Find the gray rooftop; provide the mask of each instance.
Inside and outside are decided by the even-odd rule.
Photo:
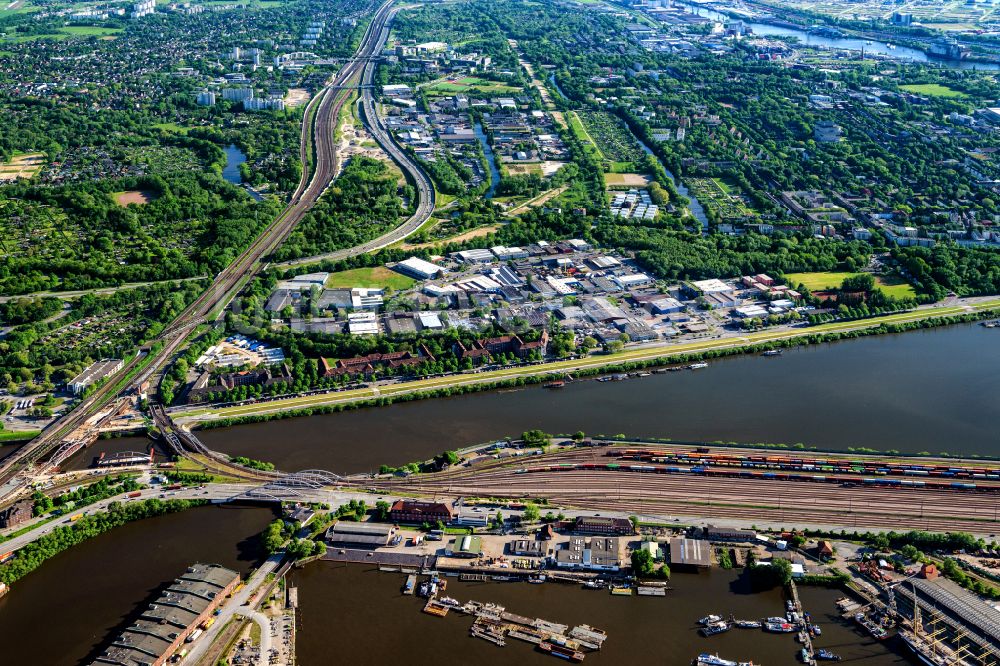
[[[156,600],[144,611],[139,619],[126,629],[113,642],[93,663],[100,664],[116,664],[122,666],[148,666],[164,655],[179,635],[191,627],[203,613],[217,602],[219,593],[239,578],[238,572],[213,564],[199,564],[193,565],[180,577],[170,584]]]

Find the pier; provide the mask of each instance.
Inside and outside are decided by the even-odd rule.
[[[448,597],[438,598],[437,592],[432,592],[422,611],[442,618],[452,611],[475,617],[469,634],[503,648],[506,644],[506,638],[510,638],[533,644],[552,655],[572,661],[582,661],[586,651],[599,651],[607,637],[606,632],[588,625],[571,626],[541,618],[533,618],[510,612],[503,606],[497,604],[472,600],[462,603]],[[404,590],[411,584],[408,578]]]
[[[812,641],[812,637],[808,623],[805,618],[795,582],[793,580],[789,582],[789,587],[795,612],[799,614],[802,619],[800,625],[800,630],[798,636],[800,641],[803,645],[803,661],[811,666],[815,666],[816,664],[814,647]]]

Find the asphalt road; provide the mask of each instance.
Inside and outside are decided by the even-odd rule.
[[[435,208],[435,190],[429,177],[410,155],[405,152],[384,125],[376,110],[372,85],[377,64],[370,60],[365,66],[361,82],[361,119],[365,127],[379,145],[404,172],[416,188],[418,201],[416,211],[401,225],[391,231],[363,244],[350,248],[281,263],[274,266],[286,268],[313,263],[323,260],[341,260],[356,255],[375,251],[402,240],[418,230],[422,224],[429,219]],[[390,15],[378,39],[381,44],[388,38],[389,26],[395,14],[395,9]]]

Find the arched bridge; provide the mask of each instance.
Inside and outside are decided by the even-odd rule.
[[[243,493],[242,497],[247,498],[282,500],[300,498],[309,491],[320,490],[331,486],[335,486],[344,481],[344,477],[325,470],[310,469],[298,472],[285,474],[263,485],[250,489]]]

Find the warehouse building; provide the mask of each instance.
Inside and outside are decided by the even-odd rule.
[[[433,279],[443,272],[442,268],[432,263],[417,257],[412,257],[397,263],[393,268],[398,272],[417,279]]]
[[[365,522],[356,522],[340,520],[327,530],[326,539],[331,546],[337,548],[375,548],[387,546],[396,528],[388,524]]]
[[[109,664],[121,666],[162,666],[196,629],[207,621],[240,581],[240,573],[215,564],[199,564],[193,565],[180,577],[170,584],[133,624],[123,631],[103,653],[95,659],[94,664]]]
[[[672,567],[691,569],[707,568],[711,566],[712,548],[707,541],[684,538],[672,538],[670,542],[670,563]]]

